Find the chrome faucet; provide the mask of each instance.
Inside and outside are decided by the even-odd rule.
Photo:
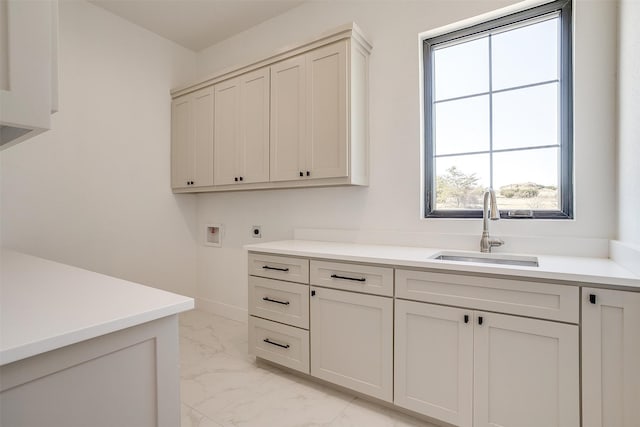
[[[491,238],[489,234],[489,219],[494,220],[500,219],[500,214],[497,205],[495,193],[493,189],[490,188],[485,191],[483,198],[483,230],[480,245],[481,252],[491,252],[491,248],[503,245],[505,243],[501,239]],[[490,200],[490,209],[489,206],[489,198]]]

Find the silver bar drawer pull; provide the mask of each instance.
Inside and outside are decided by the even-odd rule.
[[[268,338],[265,338],[263,341],[266,343],[283,348],[287,349],[291,346],[287,344],[282,344],[272,341]]]
[[[332,278],[346,280],[357,281],[362,282],[366,281],[366,278],[364,277],[359,278],[355,278],[337,275],[336,274],[332,274],[330,277]]]
[[[291,303],[288,301],[281,301],[269,298],[270,297],[263,297],[262,300],[274,303],[285,305],[289,305]]]
[[[261,268],[269,270],[275,270],[284,272],[288,272],[289,270],[289,268],[285,268],[273,267],[266,265],[265,265]]]

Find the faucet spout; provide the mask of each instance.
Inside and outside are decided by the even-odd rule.
[[[503,245],[505,243],[501,240],[496,238],[491,238],[489,232],[489,219],[494,220],[500,219],[500,214],[497,205],[495,193],[493,189],[489,188],[485,192],[483,196],[483,228],[480,246],[481,252],[491,252],[491,248]]]

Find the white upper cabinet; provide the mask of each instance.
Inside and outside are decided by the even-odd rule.
[[[219,185],[232,184],[234,180],[238,181],[239,174],[237,172],[238,167],[237,154],[237,147],[240,143],[240,83],[239,79],[234,79],[222,83],[215,86],[214,145],[214,184]]]
[[[214,185],[223,185],[269,181],[269,68],[264,68],[218,84],[214,88],[215,105],[214,126],[215,131],[214,142]]]
[[[0,145],[3,149],[50,129],[51,113],[57,111],[57,33],[58,5],[56,0],[42,1],[2,0],[0,6]]]
[[[171,155],[171,183],[173,188],[177,188],[186,187],[190,185],[193,162],[189,160],[193,158],[193,150],[191,122],[192,108],[191,96],[187,95],[172,101],[172,132]]]
[[[272,181],[283,181],[300,179],[339,178],[348,176],[347,113],[347,68],[346,64],[347,42],[342,41],[315,50],[305,55],[292,58],[272,66],[271,131],[271,145]]]
[[[308,170],[311,178],[331,178],[348,176],[348,158],[349,154],[347,128],[348,117],[347,112],[347,68],[346,64],[347,42],[344,41],[315,50],[307,54],[307,124],[305,176]]]
[[[193,179],[192,186],[202,187],[212,185],[213,181],[212,159],[213,151],[212,143],[213,141],[213,130],[211,124],[211,118],[213,114],[213,96],[211,90],[206,89],[194,93],[193,100],[193,123],[194,137],[193,135],[194,164]]]
[[[172,107],[172,188],[192,188],[209,186],[213,185],[213,119],[214,97],[212,88],[206,88],[173,100]]]
[[[279,63],[271,67],[271,146],[270,154],[271,164],[271,181],[284,181],[293,180],[304,176],[304,171],[306,160],[306,95],[306,56],[298,56]]]
[[[214,183],[203,186],[196,184],[173,186],[175,192],[222,191],[342,185],[368,185],[368,59],[371,46],[361,34],[355,23],[338,28],[335,32],[296,46],[253,63],[172,92],[174,101],[203,88],[214,87],[215,104],[213,120],[215,153],[213,157]],[[174,158],[174,165],[182,160]],[[182,126],[174,122],[173,127]]]
[[[640,293],[611,290],[583,288],[582,319],[582,393],[583,427],[637,427],[640,422]]]
[[[238,170],[246,183],[254,183],[269,181],[269,101],[270,92],[269,69],[265,68],[248,74],[241,78],[241,143],[239,147],[238,158],[239,165]]]

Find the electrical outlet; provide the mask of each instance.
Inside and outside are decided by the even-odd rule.
[[[253,238],[261,238],[261,226],[254,225],[251,229],[251,234]]]

